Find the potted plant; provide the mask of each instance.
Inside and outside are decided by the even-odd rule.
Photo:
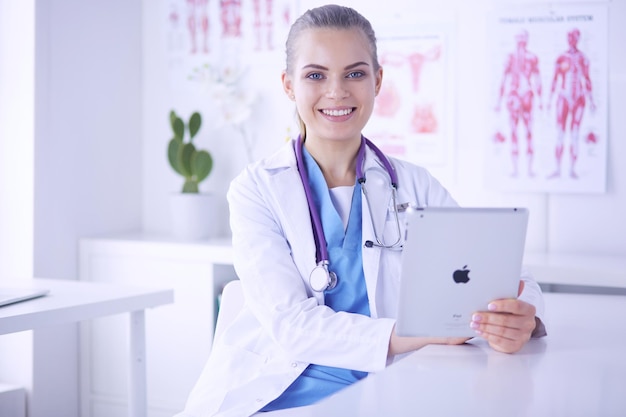
[[[172,219],[172,233],[176,237],[188,240],[193,240],[207,238],[214,232],[216,224],[215,217],[215,203],[211,195],[199,192],[199,184],[207,178],[213,169],[213,160],[209,151],[197,149],[193,142],[202,125],[202,118],[199,112],[194,112],[187,123],[173,110],[169,113],[169,119],[173,134],[173,138],[168,143],[167,154],[169,163],[173,170],[184,178],[182,192],[172,194],[170,204]]]
[[[184,122],[173,110],[170,113],[170,123],[174,136],[170,141],[168,147],[168,159],[171,166],[178,174],[182,175],[185,179],[182,191],[184,193],[199,193],[198,184],[206,179],[212,170],[213,164],[213,160],[211,154],[205,150],[197,150],[192,141],[200,129],[202,122],[201,114],[195,111],[191,116],[187,125]],[[189,140],[185,142],[185,131],[188,131]]]

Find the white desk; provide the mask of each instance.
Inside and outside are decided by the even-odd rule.
[[[285,415],[304,417],[314,416],[337,417],[354,416],[365,417],[426,415],[430,417],[445,416],[586,417],[590,416],[617,417],[626,416],[626,297],[620,296],[545,293],[548,337],[530,341],[520,352],[510,355],[494,351],[479,339],[462,346],[429,346],[413,353],[380,373],[370,375],[364,380],[313,406]]]
[[[140,233],[81,239],[79,277],[81,281],[140,286],[159,286],[174,289],[176,303],[147,313],[147,335],[149,347],[147,406],[150,414],[156,416],[172,416],[183,408],[190,392],[195,384],[211,350],[217,296],[226,282],[237,278],[232,263],[232,249],[229,240],[179,241],[163,235]],[[81,333],[81,417],[125,417],[127,408],[126,391],[123,386],[127,373],[124,346],[104,345],[101,340],[121,341],[126,338],[125,324],[118,318],[106,318],[81,327],[88,330]],[[177,355],[180,346],[185,346],[185,355]]]
[[[50,289],[50,294],[45,297],[0,308],[0,335],[27,330],[32,330],[53,325],[76,322],[122,313],[130,313],[130,344],[129,348],[131,368],[129,372],[130,382],[129,386],[130,416],[135,417],[146,417],[145,327],[145,309],[173,302],[173,290],[148,289],[107,284],[45,279],[35,279],[25,285]]]

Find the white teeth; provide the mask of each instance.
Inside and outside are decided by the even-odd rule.
[[[341,110],[322,110],[323,113],[330,116],[344,116],[349,114],[354,110],[350,109],[345,109]]]

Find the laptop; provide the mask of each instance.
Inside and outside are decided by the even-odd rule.
[[[407,210],[407,220],[406,237],[402,255],[400,293],[396,331],[399,336],[474,337],[476,333],[470,327],[471,317],[474,312],[487,310],[488,303],[496,299],[517,297],[522,265],[528,219],[528,210],[524,208],[430,208]]]
[[[42,297],[48,294],[49,290],[45,289],[23,288],[12,288],[0,287],[0,307],[17,303],[37,298]]]

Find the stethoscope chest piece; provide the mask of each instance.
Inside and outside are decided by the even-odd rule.
[[[321,292],[332,289],[336,286],[337,282],[337,277],[335,273],[329,270],[327,265],[321,263],[312,270],[309,278],[309,282],[312,289],[317,292]]]

